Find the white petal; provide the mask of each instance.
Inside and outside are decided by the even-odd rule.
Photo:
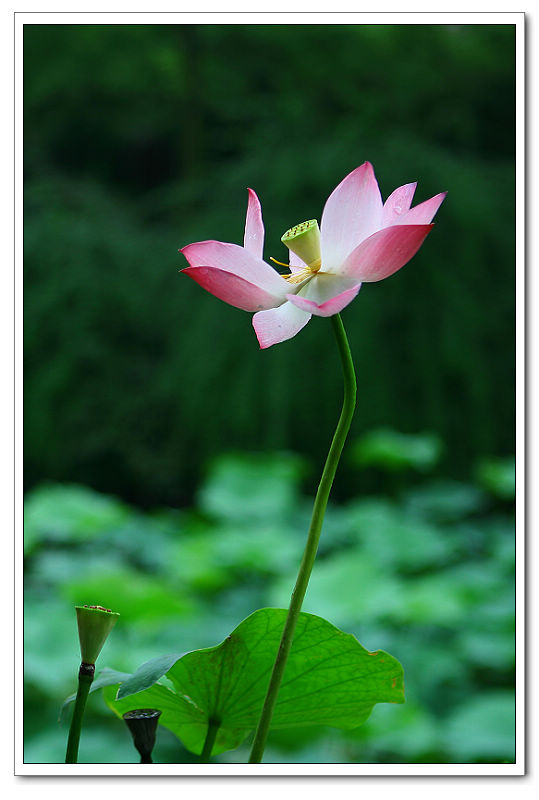
[[[264,349],[275,344],[289,339],[296,335],[310,320],[311,314],[297,308],[289,302],[285,302],[280,307],[258,312],[253,317],[253,326],[261,348]]]

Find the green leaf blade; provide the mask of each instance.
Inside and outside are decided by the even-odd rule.
[[[353,728],[364,722],[377,702],[404,703],[402,666],[392,657],[382,651],[370,653],[351,635],[343,632],[320,617],[303,613],[300,617],[271,724],[273,728],[325,724],[342,728]],[[258,644],[247,665],[251,678],[244,685],[238,680],[238,690],[227,699],[227,718],[238,724],[255,725],[262,705],[287,612],[280,609],[263,609],[243,622],[237,630],[245,638],[251,637],[266,624],[264,637]],[[253,669],[255,661],[260,664],[260,671]]]
[[[135,708],[152,707],[162,711],[160,722],[174,732],[191,751],[201,753],[209,720],[218,719],[220,724],[213,755],[237,747],[258,722],[287,613],[285,609],[266,608],[255,612],[247,618],[218,646],[189,653],[176,661],[166,674],[173,690],[158,684],[128,697],[114,698],[108,689],[106,696],[108,704],[120,715]],[[376,702],[404,703],[403,670],[398,661],[384,651],[368,652],[353,635],[343,632],[322,618],[309,614],[301,613],[274,713],[271,727],[280,728],[321,724],[351,730],[367,720]]]
[[[122,683],[118,691],[118,699],[140,692],[154,685],[173,665],[177,660],[181,658],[181,654],[171,654],[152,659],[142,665],[137,669],[135,673]]]

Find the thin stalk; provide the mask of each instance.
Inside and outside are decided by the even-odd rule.
[[[215,741],[220,725],[219,720],[210,717],[208,724],[208,729],[200,760],[201,763],[209,763]]]
[[[81,663],[78,679],[78,687],[68,739],[66,752],[65,763],[77,763],[80,737],[84,712],[87,698],[94,678],[95,668],[94,664],[89,664]]]
[[[323,522],[328,500],[340,458],[354,413],[356,401],[356,380],[353,362],[349,345],[340,314],[330,317],[333,327],[342,363],[344,382],[344,396],[342,410],[328,454],[314,503],[312,515],[305,548],[289,608],[266,696],[250,754],[249,763],[261,763],[274,709],[287,660],[292,644],[294,633],[316,556]]]

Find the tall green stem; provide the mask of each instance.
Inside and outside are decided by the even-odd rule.
[[[94,676],[95,668],[93,664],[88,664],[82,663],[79,671],[77,695],[74,704],[74,709],[68,738],[65,763],[77,763],[79,745],[83,716],[87,699]]]
[[[266,696],[250,754],[249,763],[261,763],[274,709],[287,660],[292,644],[294,633],[316,556],[324,517],[330,492],[355,409],[356,399],[356,378],[350,349],[341,318],[338,314],[331,317],[333,327],[342,363],[344,382],[344,399],[341,413],[326,461],[315,499],[306,545],[300,566]]]

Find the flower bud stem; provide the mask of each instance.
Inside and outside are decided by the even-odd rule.
[[[95,669],[95,665],[91,664],[87,664],[83,662],[80,667],[78,679],[78,687],[68,739],[66,754],[65,763],[77,763],[78,757],[78,752],[83,716],[87,699],[94,677]]]
[[[306,544],[292,596],[273,670],[250,754],[249,763],[261,763],[273,713],[287,660],[292,644],[295,629],[316,556],[324,517],[330,492],[341,455],[354,413],[356,401],[356,380],[353,362],[349,345],[340,315],[336,314],[331,319],[342,363],[344,382],[344,397],[342,410],[324,468],[314,503],[311,521]]]

